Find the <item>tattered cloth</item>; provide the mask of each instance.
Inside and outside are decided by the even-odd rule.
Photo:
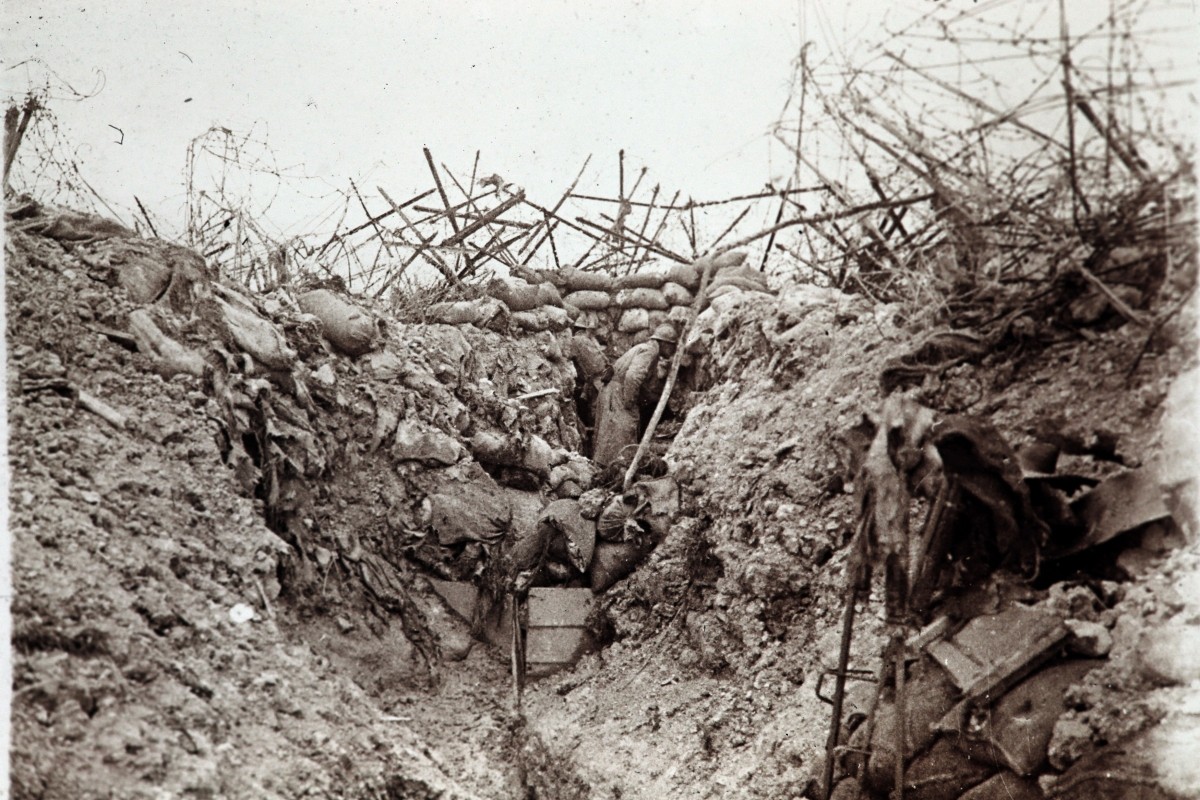
[[[955,480],[966,497],[958,513],[945,521],[956,529],[948,539],[947,558],[966,581],[1000,568],[1010,569],[1028,577],[1036,575],[1041,552],[1050,534],[1047,525],[1035,512],[1015,453],[991,424],[977,417],[958,415],[945,418],[932,429],[932,441],[941,456],[945,475]]]

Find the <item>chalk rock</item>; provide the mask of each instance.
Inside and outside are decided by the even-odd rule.
[[[1148,631],[1142,636],[1138,654],[1138,666],[1141,673],[1152,682],[1164,685],[1181,685],[1200,680],[1200,658],[1196,658],[1200,650],[1200,625],[1190,625],[1178,623],[1171,623],[1160,628]]]

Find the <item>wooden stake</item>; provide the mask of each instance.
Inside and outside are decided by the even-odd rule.
[[[592,156],[589,154],[579,172],[566,191],[551,210],[550,213],[551,218],[554,218],[566,200],[570,197],[585,171]],[[531,250],[521,263],[523,265],[527,265],[532,256],[545,240],[546,236],[544,234],[541,239],[534,243]],[[529,245],[528,240],[518,251],[518,255],[524,252]]]
[[[462,284],[454,270],[444,262],[435,250],[431,249],[432,237],[426,239],[402,210],[390,197],[382,187],[376,187],[380,194],[386,200],[418,239],[417,253],[437,269],[453,284],[458,285]]]
[[[139,198],[135,194],[134,196],[135,202],[137,205],[149,227],[152,234],[155,238],[159,238],[154,226],[147,212]]]

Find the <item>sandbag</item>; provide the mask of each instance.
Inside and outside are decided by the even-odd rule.
[[[617,494],[610,497],[598,516],[597,523],[598,537],[607,542],[633,542],[641,538],[642,532],[634,516],[637,512],[639,499],[636,494],[631,493],[624,495]]]
[[[712,278],[710,285],[711,289],[726,285],[733,285],[748,291],[757,291],[768,292],[769,288],[765,275],[749,266],[742,265],[730,267],[723,269]]]
[[[668,273],[656,272],[635,272],[619,277],[616,281],[617,289],[637,289],[641,288],[660,289],[668,280]]]
[[[476,322],[479,316],[479,307],[475,301],[462,300],[464,301],[438,303],[429,307],[428,314],[430,320],[438,323],[455,325],[462,324],[472,324]]]
[[[651,310],[647,312],[648,324],[646,329],[652,331],[661,325],[666,324],[670,318],[668,311],[658,310]]]
[[[667,303],[672,306],[690,306],[694,299],[694,294],[681,284],[673,282],[667,282],[662,288],[662,294]]]
[[[538,294],[538,286],[496,279],[489,283],[486,290],[489,295],[503,302],[513,312],[521,312],[530,311],[537,308],[541,305]]]
[[[558,289],[553,283],[548,282],[544,282],[536,286],[536,297],[540,306],[553,306],[561,308],[564,301]]]
[[[561,277],[567,291],[571,293],[582,291],[599,291],[607,293],[614,289],[614,280],[612,276],[606,273],[594,272],[586,272],[574,267],[564,267],[561,272]]]
[[[536,332],[544,331],[549,329],[549,321],[545,314],[539,311],[526,311],[516,312],[511,315],[511,321],[520,328],[527,331]]]
[[[316,289],[296,297],[300,309],[320,319],[325,337],[336,349],[346,354],[354,356],[365,354],[375,348],[380,334],[379,323],[361,308],[327,289]]]
[[[649,311],[643,308],[628,308],[621,315],[617,323],[617,331],[624,333],[632,333],[639,330],[644,330],[648,328],[650,324],[649,319]]]
[[[668,273],[668,282],[685,287],[688,291],[697,291],[702,279],[703,263],[695,262],[690,264],[673,264]]]
[[[957,800],[969,789],[983,782],[995,770],[970,758],[955,747],[948,738],[941,738],[931,748],[918,756],[906,769],[904,775],[904,798],[914,800]],[[894,782],[889,775],[886,782],[888,791]],[[883,787],[872,785],[879,792],[886,791]]]
[[[570,325],[572,318],[568,310],[564,308],[551,305],[541,307],[538,313],[544,315],[549,330],[558,331],[564,330]]]
[[[622,308],[642,308],[650,310],[667,310],[669,306],[661,290],[646,288],[638,288],[636,289],[621,289],[615,296],[614,303]]]
[[[596,593],[602,592],[633,572],[643,556],[641,548],[633,543],[597,542],[590,565],[592,591]]]
[[[722,254],[714,260],[714,270],[721,271],[741,265],[747,258],[749,252],[742,250],[738,250]]]
[[[576,291],[569,294],[564,298],[564,302],[574,306],[583,311],[595,311],[607,309],[613,302],[613,298],[609,293],[602,291],[587,290],[585,291]]]

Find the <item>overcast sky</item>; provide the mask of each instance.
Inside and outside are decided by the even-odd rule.
[[[87,146],[81,154],[87,175],[101,193],[125,204],[134,193],[163,213],[181,204],[186,144],[213,125],[266,137],[280,164],[338,183],[369,173],[399,196],[430,185],[422,145],[453,170],[469,174],[476,149],[483,151],[481,169],[526,186],[532,196],[551,203],[593,153],[588,179],[616,183],[617,150],[625,148],[629,176],[642,164],[652,167],[648,180],[705,200],[755,190],[775,172],[786,175],[791,163],[767,134],[787,96],[792,61],[802,41],[798,0],[770,0],[749,6],[731,2],[536,2],[307,4],[295,2],[29,2],[8,4],[5,85],[13,93],[50,81],[54,112],[72,139]],[[99,92],[87,100],[70,102],[63,80],[82,93]],[[43,62],[11,67],[30,57]]]
[[[617,150],[626,149],[628,183],[643,164],[650,168],[641,197],[655,184],[701,201],[756,191],[771,179],[781,186],[792,168],[792,155],[769,134],[789,95],[794,61],[804,41],[814,41],[813,61],[881,35],[885,21],[894,29],[908,17],[931,8],[934,0],[757,0],[751,4],[726,0],[450,2],[209,2],[20,0],[3,6],[3,86],[10,97],[46,87],[64,141],[77,146],[82,175],[124,214],[137,194],[155,215],[179,225],[183,216],[187,143],[213,126],[250,136],[244,155],[276,159],[263,167],[288,175],[283,187],[312,196],[279,198],[270,213],[278,230],[296,234],[342,201],[336,193],[353,177],[376,204],[376,184],[400,199],[432,185],[421,148],[465,178],[479,149],[481,175],[496,173],[526,188],[531,198],[551,205],[592,153],[582,188],[613,196],[617,182]],[[1036,7],[1039,2],[945,0],[947,8]],[[1180,22],[1194,31],[1195,9],[1179,2]],[[272,198],[274,177],[259,175],[258,194]],[[1067,0],[1077,13],[1106,4]]]

